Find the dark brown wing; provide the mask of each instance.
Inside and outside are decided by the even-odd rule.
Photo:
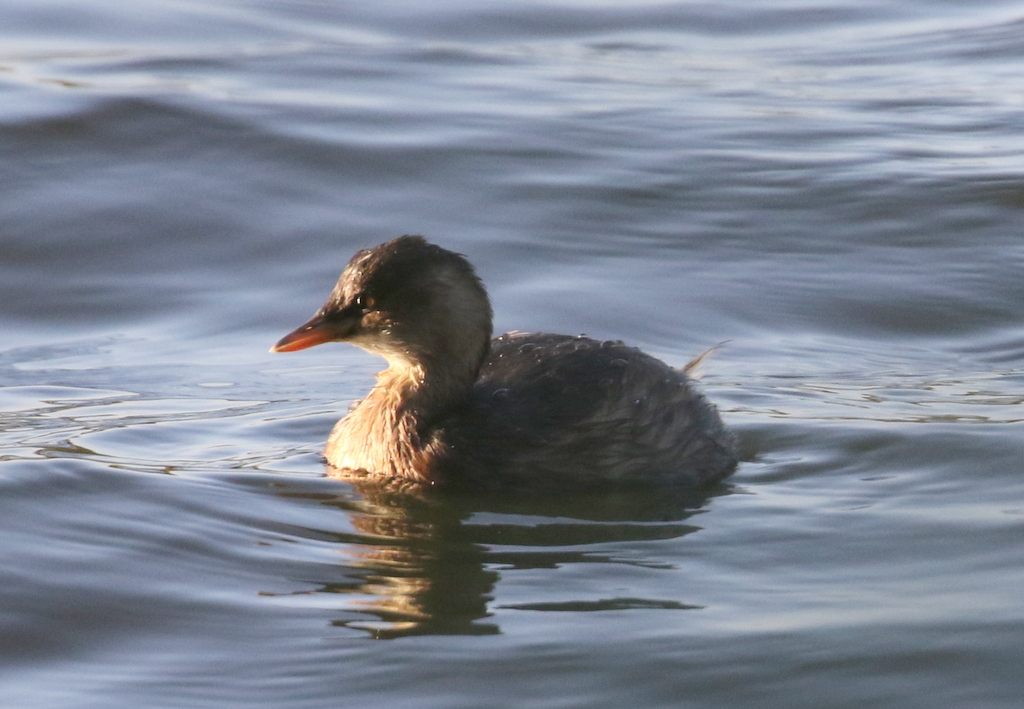
[[[736,463],[733,441],[724,428],[715,408],[693,388],[687,375],[640,351],[617,342],[559,335],[514,333],[495,339],[467,406],[443,424],[441,434],[449,451],[450,468],[457,477],[518,478],[533,484],[582,485],[645,483],[699,484],[722,478],[732,472]]]

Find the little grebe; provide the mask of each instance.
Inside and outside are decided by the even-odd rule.
[[[407,480],[428,484],[524,483],[543,487],[646,483],[701,484],[723,479],[737,466],[734,437],[726,431],[715,407],[692,387],[688,374],[623,343],[551,334],[508,333],[491,341],[492,311],[486,291],[467,259],[416,236],[403,236],[374,248],[360,251],[351,259],[326,303],[312,319],[279,341],[271,352],[295,351],[330,341],[347,341],[386,359],[389,367],[377,375],[377,385],[332,429],[324,454],[336,470],[357,472],[362,478]]]

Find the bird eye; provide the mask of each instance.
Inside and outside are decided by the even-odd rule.
[[[375,302],[374,298],[363,293],[360,293],[355,300],[355,304],[360,308],[364,310],[370,310],[375,306]]]

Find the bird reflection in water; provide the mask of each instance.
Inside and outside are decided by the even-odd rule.
[[[358,629],[380,639],[417,635],[487,635],[501,632],[489,608],[502,573],[524,568],[552,568],[581,563],[658,565],[610,556],[597,548],[615,542],[677,539],[700,529],[686,521],[705,506],[710,498],[729,493],[725,486],[702,491],[661,489],[619,490],[558,495],[508,494],[497,500],[492,493],[436,493],[418,486],[383,486],[375,482],[362,482],[348,478],[353,495],[328,497],[298,490],[278,491],[283,497],[315,499],[346,514],[356,534],[321,533],[344,544],[346,582],[324,581],[315,592],[353,596],[344,606],[346,617],[333,620],[335,626]],[[695,607],[676,600],[629,598],[603,599],[553,603],[539,602],[498,607],[540,611]]]

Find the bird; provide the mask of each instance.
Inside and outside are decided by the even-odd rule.
[[[492,339],[492,307],[484,285],[467,258],[416,235],[405,235],[354,254],[325,303],[311,319],[275,343],[270,352],[292,352],[328,342],[347,342],[386,359],[387,367],[376,375],[376,384],[332,429],[323,454],[328,465],[337,476],[432,487],[523,487],[541,489],[583,489],[640,485],[707,486],[727,478],[737,467],[736,437],[724,425],[716,407],[694,387],[689,366],[679,369],[622,342],[548,333],[511,332]]]

